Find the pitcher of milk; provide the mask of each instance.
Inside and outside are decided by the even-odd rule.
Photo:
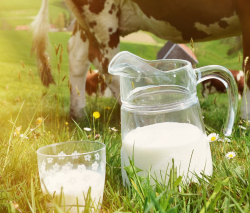
[[[238,104],[238,95],[236,83],[231,72],[227,69],[221,66],[214,65],[193,69],[191,63],[185,60],[160,60],[148,61],[141,58],[128,52],[119,52],[112,60],[109,65],[109,73],[115,75],[120,75],[121,117],[122,144],[121,153],[122,173],[124,184],[128,182],[126,173],[123,167],[129,165],[129,160],[134,154],[134,162],[135,166],[143,170],[138,175],[147,176],[149,171],[152,177],[157,179],[160,182],[167,181],[172,163],[172,159],[174,159],[174,166],[177,167],[177,176],[181,175],[187,181],[196,181],[196,175],[201,176],[201,172],[209,176],[213,173],[211,153],[209,144],[205,130],[196,88],[199,83],[205,80],[213,78],[220,80],[225,86],[228,94],[229,99],[228,112],[223,131],[226,136],[231,135]]]

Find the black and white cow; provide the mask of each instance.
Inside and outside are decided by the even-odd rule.
[[[148,31],[163,39],[170,40],[176,43],[188,43],[192,37],[195,42],[213,40],[242,34],[243,38],[243,43],[244,57],[250,56],[250,1],[246,0],[149,0],[64,0],[69,8],[74,14],[77,20],[73,33],[68,43],[68,48],[70,72],[70,82],[72,86],[70,102],[70,112],[72,117],[81,117],[85,103],[85,83],[88,69],[91,63],[98,69],[102,77],[104,74],[106,83],[110,80],[111,76],[108,73],[108,64],[113,57],[119,50],[119,36],[124,36],[130,33],[140,30]],[[46,51],[47,44],[48,14],[48,0],[43,0],[42,6],[38,15],[33,23],[34,34],[33,35],[33,49],[36,53],[41,67],[41,79],[44,85],[47,86],[54,81],[50,71]],[[119,78],[114,76],[111,83],[108,85],[115,97],[119,97]],[[81,96],[78,96],[76,87],[80,90]],[[249,70],[250,67],[248,63],[245,70]],[[247,83],[250,87],[250,78]],[[250,94],[248,89],[249,97],[250,99]]]

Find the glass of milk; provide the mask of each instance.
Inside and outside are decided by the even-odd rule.
[[[119,52],[111,61],[109,65],[109,73],[120,76],[121,116],[121,125],[122,139],[121,158],[122,174],[124,182],[129,182],[123,167],[129,165],[129,161],[134,155],[134,165],[143,170],[137,174],[147,176],[148,172],[161,183],[168,183],[170,171],[174,159],[174,167],[177,168],[177,175],[181,175],[186,182],[193,181],[197,181],[197,175],[201,177],[203,173],[208,176],[212,175],[213,171],[211,153],[209,143],[207,139],[199,102],[197,95],[197,84],[205,80],[212,78],[220,80],[225,86],[229,96],[228,113],[223,131],[226,136],[231,134],[235,117],[237,111],[238,95],[236,83],[230,71],[223,67],[215,65],[194,69],[189,61],[174,59],[148,61],[143,59],[128,52]]]
[[[99,209],[102,202],[105,178],[106,158],[106,145],[100,142],[86,141],[72,141],[68,142],[63,142],[41,147],[37,152],[38,167],[41,185],[43,193],[51,195],[56,203],[58,205],[66,212],[68,209],[72,213],[82,212],[85,208],[85,204],[90,206],[92,212],[95,212]],[[49,207],[51,203],[46,206]]]

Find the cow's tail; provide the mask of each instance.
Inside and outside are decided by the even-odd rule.
[[[49,84],[53,83],[55,84],[53,77],[51,74],[51,67],[49,61],[49,57],[46,51],[47,48],[49,43],[48,34],[49,27],[48,6],[48,0],[42,0],[42,5],[38,14],[35,19],[31,24],[31,28],[33,32],[32,52],[36,54],[38,63],[39,74],[42,82],[45,86],[49,87]]]

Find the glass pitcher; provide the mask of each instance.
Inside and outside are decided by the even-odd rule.
[[[213,171],[211,153],[209,144],[205,130],[196,89],[197,84],[205,80],[212,78],[218,79],[225,85],[229,99],[228,113],[223,131],[226,136],[231,135],[238,104],[238,95],[236,83],[233,76],[229,70],[221,66],[214,65],[193,69],[191,63],[185,60],[160,60],[148,61],[130,53],[125,51],[117,54],[111,61],[109,65],[109,73],[115,75],[120,75],[121,117],[121,122],[122,144],[121,153],[122,173],[124,184],[128,182],[126,173],[123,167],[129,165],[129,160],[134,154],[134,162],[135,166],[143,170],[137,174],[147,176],[149,171],[153,178],[151,183],[154,183],[153,179],[157,178],[158,182],[168,181],[169,172],[172,167],[172,159],[174,159],[174,166],[177,167],[177,175],[184,176],[183,180],[190,181],[196,181],[196,175],[200,176],[203,173],[210,176]]]

